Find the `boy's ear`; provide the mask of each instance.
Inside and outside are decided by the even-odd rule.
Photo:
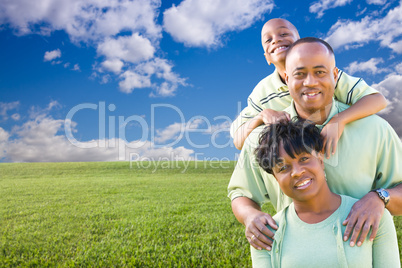
[[[264,56],[269,66],[270,64],[271,66],[271,63],[268,59],[266,55],[266,53],[264,53]]]

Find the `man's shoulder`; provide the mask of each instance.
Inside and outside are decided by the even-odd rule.
[[[350,126],[359,125],[361,124],[369,126],[373,128],[376,126],[380,125],[384,127],[392,129],[392,128],[388,122],[386,120],[379,116],[375,114],[353,121],[345,126]],[[338,112],[339,113],[346,110],[346,109],[350,108],[350,106],[340,102],[337,102]]]

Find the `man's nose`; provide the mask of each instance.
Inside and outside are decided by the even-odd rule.
[[[306,77],[303,82],[303,85],[307,87],[315,86],[317,84],[317,80],[315,76],[312,74],[308,73],[306,76]]]

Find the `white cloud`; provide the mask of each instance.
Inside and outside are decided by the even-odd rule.
[[[121,71],[123,67],[124,63],[120,60],[118,59],[115,59],[111,60],[107,60],[101,63],[102,67],[109,71],[113,72],[113,73],[117,74],[121,73]]]
[[[12,102],[6,103],[0,102],[0,120],[7,120],[8,118],[8,111],[17,109],[19,107],[20,103],[19,101],[14,101],[16,102]]]
[[[128,161],[131,155],[136,155],[142,160],[178,159],[183,160],[193,159],[194,150],[187,149],[182,146],[175,148],[169,146],[163,147],[155,146],[151,141],[133,141],[129,142],[125,141],[120,138],[79,142],[73,139],[67,139],[63,129],[70,127],[73,133],[77,133],[77,123],[68,120],[54,119],[46,114],[42,114],[34,119],[14,128],[12,135],[0,127],[0,158],[5,158],[6,161],[17,162],[65,162],[88,161],[113,161],[124,160]]]
[[[353,1],[351,0],[321,0],[317,2],[316,2],[311,5],[310,4],[309,11],[312,13],[317,13],[317,17],[320,18],[323,16],[325,11],[329,9],[332,9],[337,7],[344,6],[347,4],[349,4]]]
[[[371,41],[379,41],[382,47],[388,47],[397,53],[402,53],[402,42],[399,40],[402,34],[402,27],[399,26],[402,24],[402,6],[400,5],[389,12],[385,17],[380,19],[375,19],[369,16],[364,17],[361,21],[341,20],[337,21],[329,30],[326,40],[328,42],[336,49],[341,47],[347,49],[356,45],[366,44]]]
[[[399,63],[395,68],[396,72],[402,75],[402,63]]]
[[[33,2],[24,0],[6,0],[0,2],[0,25],[7,24],[19,35],[33,33],[48,35],[57,30],[65,31],[73,42],[77,44],[83,42],[90,46],[94,46],[102,62],[100,68],[95,68],[93,78],[99,78],[101,83],[109,82],[113,77],[103,72],[110,72],[115,74],[117,78],[128,79],[119,83],[121,90],[128,93],[132,92],[134,88],[153,87],[152,96],[173,96],[179,85],[184,85],[183,79],[177,74],[171,71],[164,73],[159,80],[150,82],[150,79],[158,79],[157,74],[153,77],[145,75],[135,66],[145,62],[159,61],[154,54],[159,47],[159,43],[162,36],[162,28],[157,22],[161,0],[71,0],[67,1],[57,0],[38,0]],[[59,49],[45,53],[44,61],[51,61],[55,65],[63,62],[54,60],[62,56]],[[79,65],[74,65],[73,70],[79,70]],[[65,63],[64,68],[70,67],[70,63]],[[168,75],[174,76],[175,82]]]
[[[123,73],[120,77],[122,80],[119,84],[121,92],[130,93],[137,88],[152,87],[155,91],[155,93],[151,93],[152,96],[161,96],[165,97],[174,95],[176,90],[179,85],[186,86],[185,79],[182,78],[177,74],[172,71],[173,65],[166,60],[158,58],[154,58],[153,60],[139,64],[132,70],[129,70]],[[150,82],[152,77],[165,81],[160,84]]]
[[[20,114],[16,113],[14,114],[13,115],[12,113],[11,118],[16,121],[20,120],[21,117]]]
[[[274,1],[258,0],[252,0],[248,1],[238,0],[184,0],[178,6],[174,6],[164,12],[164,27],[167,32],[171,34],[176,41],[184,43],[186,46],[203,47],[208,47],[215,46],[220,44],[222,35],[231,31],[238,31],[247,28],[256,21],[262,18],[263,14],[270,12],[274,6]]]
[[[29,114],[29,118],[34,119],[39,117],[43,115],[44,114],[48,114],[51,110],[55,108],[56,109],[61,108],[61,104],[56,101],[51,101],[46,108],[42,108],[38,106],[34,106],[30,107]]]
[[[80,71],[80,67],[79,64],[75,64],[72,69],[72,70],[76,71]]]
[[[112,38],[107,38],[104,42],[100,43],[97,49],[98,54],[104,55],[107,59],[118,60],[123,60],[127,62],[136,63],[152,58],[155,52],[155,48],[154,48],[149,40],[141,36],[137,33],[132,34],[134,35],[128,36],[121,36],[116,39]]]
[[[158,38],[161,34],[161,28],[155,22],[161,2],[160,0],[150,0],[146,1],[136,0],[123,0],[119,1],[111,0],[71,0],[67,1],[53,0],[38,0],[34,1],[20,0],[8,0],[0,2],[0,24],[9,24],[20,34],[38,33],[47,35],[56,30],[64,30],[68,33],[72,40],[79,41],[95,41],[100,40],[108,36],[113,36],[123,31],[142,32],[151,38]]]
[[[385,68],[378,68],[377,65],[384,62],[385,61],[381,58],[373,58],[365,62],[359,62],[355,61],[349,64],[349,66],[345,68],[345,69],[348,73],[353,74],[357,72],[367,72],[373,74],[380,74],[378,73],[388,72],[389,70]]]
[[[119,82],[119,86],[121,91],[125,93],[130,93],[135,89],[147,87],[151,87],[151,84],[150,77],[145,75],[141,75],[135,72],[131,71],[126,71],[120,76],[123,80]]]
[[[163,143],[167,141],[178,140],[183,136],[185,132],[198,132],[209,135],[214,135],[214,136],[218,135],[223,132],[227,132],[229,134],[231,122],[230,119],[223,122],[219,124],[211,124],[210,121],[205,118],[196,118],[186,123],[179,123],[177,122],[170,125],[163,129],[156,130],[156,135],[154,139],[155,143]]]
[[[57,50],[49,51],[45,52],[44,59],[44,61],[51,61],[57,58],[60,58],[61,57],[61,53],[60,49],[55,49]]]
[[[385,5],[387,1],[388,0],[366,0],[367,4],[381,5]]]
[[[384,79],[384,80],[377,84],[372,85],[372,87],[380,91],[386,98],[388,103],[388,107],[384,110],[378,113],[391,124],[396,131],[400,138],[402,135],[402,126],[400,123],[402,119],[402,106],[401,104],[402,90],[400,85],[402,84],[402,75],[395,74],[391,74]]]
[[[8,141],[10,134],[2,128],[0,126],[0,159],[4,158],[6,156],[7,150]]]

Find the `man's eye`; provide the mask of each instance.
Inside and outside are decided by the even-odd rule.
[[[294,73],[294,76],[297,77],[303,77],[304,75],[305,74],[301,72],[298,72]]]

